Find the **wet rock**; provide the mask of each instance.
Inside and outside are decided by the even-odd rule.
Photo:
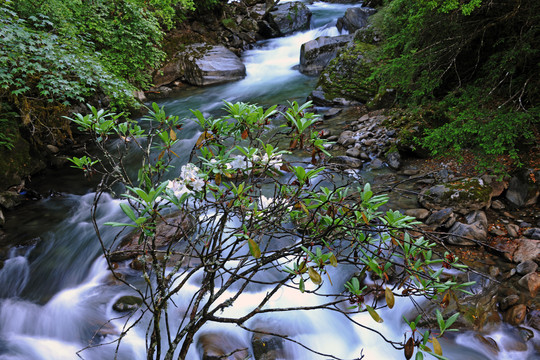
[[[270,23],[278,30],[280,35],[283,36],[291,34],[296,31],[308,29],[309,27],[312,14],[308,7],[303,3],[299,1],[291,2],[280,4],[272,8],[273,9],[269,12],[270,18]]]
[[[532,205],[536,203],[540,194],[540,182],[535,180],[540,178],[540,170],[536,171],[531,169],[527,169],[520,172],[511,178],[509,184],[506,194],[506,199],[516,206],[519,207]]]
[[[383,161],[377,158],[376,158],[371,161],[370,166],[371,169],[380,169],[384,167],[384,165]]]
[[[360,168],[363,164],[362,160],[353,157],[347,156],[338,156],[330,159],[329,162],[333,164],[340,165],[350,168]]]
[[[536,309],[531,311],[527,314],[526,323],[527,325],[535,329],[540,331],[540,310]]]
[[[136,310],[141,307],[143,301],[140,297],[136,296],[123,296],[117,300],[114,304],[112,309],[118,312],[131,312]]]
[[[238,360],[250,358],[247,347],[242,340],[238,338],[232,333],[224,334],[226,333],[206,333],[199,336],[197,343],[197,349],[202,360]]]
[[[361,152],[361,150],[355,147],[351,148],[346,151],[346,155],[349,156],[357,158],[360,158]]]
[[[275,336],[257,333],[255,333],[252,338],[252,345],[254,357],[257,360],[272,360],[284,358],[284,352],[283,339]]]
[[[504,321],[512,325],[516,326],[522,324],[524,321],[527,313],[527,309],[525,305],[523,304],[513,305],[509,310],[507,310],[503,317]]]
[[[487,219],[485,213],[480,211],[477,211],[470,214],[466,217],[467,224],[457,222],[450,228],[449,233],[450,235],[447,240],[448,243],[454,245],[469,246],[478,244],[478,242],[485,242],[487,239]]]
[[[516,263],[520,263],[525,261],[530,260],[537,262],[540,262],[540,241],[536,240],[526,239],[522,238],[522,239],[515,240],[516,247],[517,247],[513,254],[513,261]]]
[[[192,233],[195,226],[195,221],[189,214],[179,213],[174,213],[169,215],[162,221],[157,224],[155,242],[157,248],[162,248],[180,240]],[[110,261],[115,262],[133,259],[139,256],[149,245],[144,243],[139,243],[140,232],[136,231],[126,236],[121,242],[121,244],[118,249],[110,253]]]
[[[444,208],[451,207],[456,212],[463,214],[467,214],[475,210],[479,210],[488,206],[491,200],[491,187],[485,185],[481,179],[472,178],[462,180],[450,183],[436,185],[427,189],[422,190],[419,197],[419,201],[426,209],[435,209],[439,210]]]
[[[446,209],[439,210],[432,213],[426,221],[425,223],[428,225],[435,225],[440,226],[444,224],[453,214],[452,208],[444,208]]]
[[[533,261],[529,260],[521,262],[517,265],[516,270],[518,274],[523,275],[535,272],[538,268],[538,264],[537,264]]]
[[[514,224],[507,224],[506,227],[507,232],[510,237],[515,238],[519,237],[519,226],[518,226]]]
[[[355,31],[365,27],[368,25],[368,17],[376,12],[376,10],[371,8],[363,7],[354,7],[346,10],[346,11],[343,17],[338,18],[336,26],[340,32],[344,29],[350,33],[354,33]]]
[[[500,307],[501,311],[505,311],[511,307],[515,305],[519,302],[519,296],[515,294],[511,294],[511,295],[505,297],[501,300],[499,304],[499,309]]]
[[[532,297],[535,297],[537,293],[540,288],[540,274],[533,272],[534,273],[529,273],[521,278],[518,282],[519,285],[525,289],[528,289]]]
[[[523,236],[527,237],[528,238],[536,240],[540,240],[540,228],[530,228],[532,229],[528,229],[523,232]]]
[[[347,45],[352,39],[352,35],[342,35],[333,37],[327,36],[322,36],[308,42],[302,44],[300,51],[300,62],[299,71],[308,75],[314,75],[319,73],[327,66],[330,61],[336,57],[339,49]]]
[[[1,206],[6,209],[12,209],[20,205],[25,199],[24,195],[22,195],[16,192],[12,191],[2,191],[4,192],[0,192],[0,206]]]
[[[186,47],[187,48],[176,56],[181,60],[179,65],[183,70],[185,81],[193,85],[202,86],[227,82],[241,79],[245,77],[246,73],[246,69],[240,58],[224,46],[220,45],[215,46],[206,44],[194,44]]]
[[[534,333],[532,330],[522,327],[518,327],[517,329],[519,332],[520,337],[524,340],[523,341],[527,342],[534,337]]]
[[[346,147],[355,143],[356,141],[355,137],[354,139],[355,133],[352,131],[350,131],[348,130],[341,133],[337,142],[341,145]]]
[[[474,338],[480,342],[483,346],[493,354],[495,355],[499,353],[500,351],[499,347],[497,343],[494,339],[490,337],[486,337],[478,333],[476,333],[475,335],[474,333]]]
[[[491,208],[495,210],[501,210],[505,209],[505,205],[499,200],[494,200],[491,205]]]
[[[428,210],[420,208],[416,209],[408,209],[404,211],[404,213],[405,215],[414,217],[418,220],[422,220],[426,219],[429,215],[430,214],[429,210]]]
[[[334,117],[342,112],[342,109],[338,108],[332,108],[330,109],[324,113],[323,117],[326,119],[328,119]]]
[[[393,151],[388,154],[386,158],[386,161],[391,168],[397,170],[401,167],[401,157],[399,152],[397,151]]]
[[[489,275],[493,278],[494,278],[498,277],[501,273],[501,271],[499,267],[494,266],[490,266],[489,271]]]

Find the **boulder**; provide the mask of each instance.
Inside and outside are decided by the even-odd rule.
[[[386,155],[386,161],[390,168],[397,170],[401,167],[401,157],[400,153],[396,150],[397,151],[392,151]]]
[[[155,243],[157,248],[163,248],[186,237],[194,231],[196,225],[194,220],[189,214],[181,213],[174,213],[165,217],[163,221],[159,222],[156,227],[156,232]],[[109,255],[112,262],[125,261],[123,260],[134,259],[143,254],[149,245],[144,243],[139,243],[140,231],[135,231],[123,238],[119,247]]]
[[[525,305],[523,304],[519,304],[511,307],[504,315],[504,321],[510,324],[515,326],[521,324],[525,319],[527,313],[527,309]]]
[[[141,307],[143,301],[140,297],[136,296],[123,296],[117,300],[113,305],[113,310],[117,311],[118,312],[131,312],[136,310],[140,307]]]
[[[430,214],[429,210],[428,210],[420,208],[416,209],[408,209],[404,211],[404,213],[405,215],[414,217],[418,220],[422,220],[426,219],[429,215]]]
[[[352,34],[357,30],[366,27],[368,24],[368,17],[376,12],[376,10],[371,8],[363,7],[355,7],[347,9],[343,17],[338,18],[336,26],[340,32],[344,29]]]
[[[422,206],[428,209],[436,209],[438,210],[450,207],[456,212],[463,214],[467,214],[473,211],[488,207],[491,201],[491,196],[492,190],[490,186],[484,184],[482,180],[477,178],[468,178],[463,180],[457,181],[451,183],[439,184],[427,189],[422,190],[419,196],[419,201]]]
[[[199,336],[197,342],[197,349],[202,360],[246,359],[250,358],[250,356],[245,343],[231,332],[227,333],[212,332],[210,333],[205,333]],[[227,356],[227,354],[235,354],[231,356]]]
[[[535,272],[531,272],[523,276],[518,282],[519,285],[525,289],[529,290],[530,293],[532,297],[536,297],[537,292],[540,288],[540,274],[539,274]]]
[[[446,223],[449,219],[453,217],[453,213],[452,208],[447,208],[433,212],[425,222],[428,225],[432,225],[441,226]],[[450,226],[453,225],[452,223]]]
[[[238,80],[244,78],[246,74],[246,69],[239,57],[222,45],[195,44],[189,46],[182,52],[176,55],[179,59],[179,65],[182,70],[185,81],[193,85],[202,86],[227,82]]]
[[[536,203],[540,194],[540,170],[535,171],[531,169],[527,169],[520,172],[511,178],[506,194],[506,199],[516,206],[520,207],[532,205]]]
[[[520,262],[516,268],[517,273],[521,275],[524,275],[535,272],[538,268],[538,264],[531,260]]]
[[[528,229],[523,232],[523,236],[527,237],[528,238],[536,240],[540,240],[540,228],[531,228],[529,229]]]
[[[322,36],[308,42],[302,44],[300,51],[300,64],[299,71],[308,75],[314,75],[319,73],[327,66],[330,61],[336,57],[339,49],[347,45],[352,39],[352,35],[331,36]]]
[[[467,224],[457,222],[450,228],[449,233],[450,235],[447,240],[449,244],[461,246],[468,246],[475,245],[479,242],[483,242],[487,240],[487,218],[484,212],[480,211],[476,211],[466,216]]]
[[[356,136],[355,132],[348,130],[346,130],[341,133],[337,142],[341,145],[346,147],[355,143],[356,141],[355,134]]]
[[[184,74],[181,64],[180,58],[174,58],[173,60],[167,63],[161,68],[154,72],[153,80],[153,84],[155,88],[159,88],[160,86],[167,85],[172,83],[178,79],[182,78]]]
[[[308,7],[303,2],[298,1],[279,4],[270,10],[269,15],[270,23],[275,28],[276,28],[281,36],[285,36],[291,34],[296,31],[309,29],[312,14]]]
[[[284,355],[285,353],[284,348],[283,339],[279,337],[260,333],[255,333],[252,338],[252,343],[253,353],[255,360],[271,360],[285,358]]]
[[[514,241],[516,248],[512,255],[512,259],[515,263],[519,263],[530,260],[535,261],[536,263],[540,262],[540,240],[534,240],[522,238]]]
[[[4,192],[0,192],[0,206],[1,206],[7,209],[12,209],[16,207],[22,203],[25,199],[24,195],[22,195],[16,192],[12,191],[2,191]]]
[[[349,168],[359,168],[363,165],[363,161],[357,158],[352,157],[348,156],[337,156],[330,159],[329,162],[330,163],[343,166]]]

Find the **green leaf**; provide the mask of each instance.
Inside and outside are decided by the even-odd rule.
[[[136,216],[133,210],[128,204],[124,203],[120,203],[120,206],[122,210],[131,220],[135,222],[136,220]]]
[[[366,308],[368,312],[373,319],[374,320],[379,323],[385,322],[384,321],[376,311],[371,306],[367,305],[366,304]]]

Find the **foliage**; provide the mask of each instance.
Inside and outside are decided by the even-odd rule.
[[[468,147],[478,150],[486,156],[505,154],[517,159],[518,143],[530,140],[537,128],[537,120],[540,78],[538,65],[540,61],[540,36],[537,24],[540,20],[540,3],[532,0],[508,2],[436,0],[414,1],[395,0],[387,3],[386,7],[375,16],[374,22],[384,38],[380,53],[381,64],[376,71],[375,77],[381,82],[383,88],[396,88],[402,104],[436,108],[445,115],[433,122],[423,145],[437,153]]]
[[[249,321],[263,314],[313,308],[304,306],[281,308],[272,307],[272,298],[282,289],[294,287],[300,292],[321,297],[322,303],[315,308],[341,311],[339,305],[352,305],[344,314],[349,317],[355,312],[367,312],[377,322],[384,321],[377,310],[386,306],[392,309],[396,297],[423,296],[436,301],[442,294],[465,289],[469,284],[461,284],[443,274],[445,268],[463,269],[456,258],[437,254],[434,243],[423,236],[413,236],[414,219],[392,210],[382,211],[388,196],[374,193],[369,184],[347,183],[339,186],[332,181],[334,175],[323,166],[323,156],[315,157],[307,164],[291,159],[291,151],[279,149],[285,136],[292,135],[290,149],[324,153],[325,141],[317,141],[310,126],[317,117],[308,111],[310,104],[300,105],[293,102],[283,114],[288,121],[287,126],[275,128],[271,122],[277,107],[265,110],[256,105],[225,102],[226,115],[220,118],[206,117],[199,111],[193,111],[200,132],[187,163],[178,161],[177,147],[180,143],[184,122],[153,104],[144,128],[134,121],[118,122],[118,115],[90,107],[89,115],[77,115],[72,120],[89,133],[104,156],[97,158],[90,155],[70,160],[88,176],[103,176],[94,203],[93,215],[97,210],[102,192],[118,189],[118,184],[123,184],[121,209],[127,218],[122,222],[108,222],[111,226],[137,229],[140,257],[146,288],[139,287],[114,271],[116,279],[129,285],[144,301],[144,309],[130,317],[128,329],[142,321],[148,311],[153,319],[148,326],[147,358],[184,358],[197,333],[206,323],[233,323],[248,331],[257,331]],[[180,237],[168,244],[156,245],[158,224],[168,221],[170,211],[188,215],[193,219],[192,229],[179,228]],[[397,349],[428,351],[427,340],[432,341],[435,347],[436,336],[429,329],[422,333],[409,323],[412,332],[407,341],[384,339]],[[264,286],[264,295],[257,299],[250,297],[251,309],[243,315],[231,315],[226,310],[254,288]],[[141,156],[140,167],[136,176],[130,175],[125,162],[125,154],[138,151]],[[334,270],[350,273],[348,282],[339,284],[337,293],[331,285]],[[112,261],[99,226],[93,218],[96,230],[111,270],[116,268]],[[179,294],[190,297],[189,308],[181,310],[175,300]],[[361,277],[367,273],[376,280],[374,285],[363,284]],[[447,331],[452,320],[440,324],[440,333]],[[387,303],[377,300],[382,292]],[[191,292],[189,284],[194,283],[197,291]],[[290,334],[277,334],[287,340]],[[107,144],[118,137],[113,147]]]

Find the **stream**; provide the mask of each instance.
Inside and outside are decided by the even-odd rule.
[[[146,359],[145,327],[136,327],[122,340],[119,350],[113,342],[125,323],[111,307],[119,297],[129,293],[125,287],[114,282],[103,258],[90,218],[90,210],[94,196],[91,183],[87,182],[78,171],[67,169],[42,182],[39,187],[51,192],[51,196],[31,203],[8,214],[6,225],[7,243],[18,244],[9,249],[0,272],[0,360],[31,360],[114,359],[117,350],[117,359]],[[334,23],[351,5],[317,2],[308,5],[313,12],[312,29],[283,38],[267,40],[246,51],[242,57],[247,69],[247,77],[237,82],[201,88],[186,87],[169,98],[158,102],[170,113],[184,117],[191,116],[189,109],[199,109],[206,113],[218,113],[224,99],[231,102],[242,101],[266,105],[296,100],[303,103],[314,86],[317,78],[304,75],[292,68],[298,64],[300,44],[323,35],[339,35]],[[378,334],[353,326],[337,312],[314,311],[310,313],[273,315],[252,319],[286,328],[294,339],[322,352],[349,359],[359,358],[363,354],[366,359],[403,359],[403,354],[387,345]],[[441,343],[448,358],[479,359],[522,359],[524,352],[502,351],[496,356],[479,346],[479,342],[468,332],[446,337]],[[353,315],[357,322],[367,324],[391,339],[401,339],[407,327],[401,317],[414,311],[411,302],[398,300],[393,310],[381,309],[380,314],[386,321],[381,324],[375,323],[367,313]],[[101,200],[97,217],[99,223],[124,220],[118,200],[105,195]],[[316,304],[319,299],[288,289],[282,291],[271,305],[290,306]],[[245,347],[250,348],[250,335],[236,326],[216,324],[202,328],[207,331],[217,329]],[[187,155],[200,133],[195,123],[186,123],[183,138],[175,152]],[[242,314],[249,310],[254,299],[265,295],[264,290],[259,293],[244,294],[227,312]],[[291,359],[325,359],[291,344],[285,344]],[[173,301],[181,306],[186,294],[197,289],[197,284],[192,283]],[[102,226],[104,241],[112,241],[117,229]],[[190,360],[201,359],[194,344],[187,355]],[[504,337],[503,329],[498,329],[491,336]],[[338,279],[345,276],[335,272],[331,278]],[[188,161],[185,156],[180,162]]]

